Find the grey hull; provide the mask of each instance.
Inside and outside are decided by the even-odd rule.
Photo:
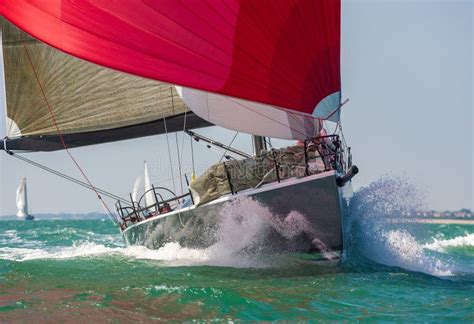
[[[341,189],[337,186],[335,172],[331,171],[320,174],[299,179],[291,179],[281,183],[271,184],[265,187],[235,194],[231,196],[222,198],[198,207],[185,208],[180,211],[154,217],[133,225],[122,232],[128,245],[143,245],[149,248],[156,249],[168,242],[179,242],[181,246],[192,248],[206,248],[221,240],[223,233],[219,230],[226,217],[235,217],[238,223],[240,217],[264,217],[268,225],[257,242],[253,245],[247,246],[248,249],[269,250],[269,252],[292,252],[305,253],[333,251],[342,251],[342,231],[341,220],[345,207]],[[265,216],[257,215],[256,207],[266,209]]]

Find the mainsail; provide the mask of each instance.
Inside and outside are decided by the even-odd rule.
[[[2,32],[2,46],[6,96],[7,148],[11,150],[20,150],[49,151],[63,148],[49,109],[53,111],[55,120],[68,146],[73,147],[165,133],[165,119],[167,132],[182,130],[185,118],[187,129],[210,125],[190,112],[180,99],[172,85],[119,72],[84,61],[63,53],[27,35],[4,19],[0,17]]]
[[[17,216],[20,217],[24,217],[28,216],[28,210],[27,195],[26,178],[22,176],[20,183],[20,184],[17,190],[16,197],[16,203],[18,211],[17,212]]]
[[[203,1],[116,1],[98,0],[89,2],[68,0],[49,1],[35,0],[26,1],[4,0],[0,3],[0,14],[28,33],[62,51],[97,64],[133,74],[182,86],[184,101],[203,118],[222,126],[255,134],[286,138],[308,138],[317,134],[320,119],[338,120],[341,103],[340,66],[340,0],[262,0],[258,1],[238,0],[216,1],[211,3]],[[236,109],[236,105],[248,107]]]

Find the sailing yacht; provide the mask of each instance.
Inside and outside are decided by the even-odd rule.
[[[30,151],[53,151],[153,135],[186,132],[192,141],[207,142],[239,157],[217,162],[188,183],[188,188],[180,193],[151,184],[145,164],[145,191],[140,198],[135,191],[127,200],[93,186],[86,176],[87,183],[68,178],[107,197],[117,197],[115,220],[128,244],[157,248],[172,240],[189,247],[207,247],[216,241],[216,232],[227,207],[237,201],[255,201],[272,211],[269,221],[273,225],[264,241],[270,252],[304,252],[342,251],[342,219],[346,205],[344,195],[358,169],[352,162],[350,150],[344,139],[340,118],[342,105],[340,74],[340,29],[341,5],[339,0],[278,0],[273,2],[237,0],[208,3],[191,1],[173,2],[107,2],[93,3],[64,0],[54,2],[3,0],[0,5],[2,32],[1,73],[5,86],[1,91],[7,114],[7,132],[2,150],[27,162],[34,163],[20,153]],[[244,153],[198,134],[198,129],[214,125],[251,135],[254,154]],[[280,149],[269,146],[269,138],[297,140],[297,144]],[[290,236],[279,230],[282,226],[293,226],[297,217],[305,228]]]
[[[34,216],[29,214],[28,209],[27,192],[27,188],[26,177],[22,177],[20,181],[20,184],[17,190],[16,195],[16,202],[18,211],[17,212],[17,217],[22,219],[29,220],[34,220]]]

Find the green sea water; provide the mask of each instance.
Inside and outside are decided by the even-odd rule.
[[[397,322],[413,321],[430,322],[474,322],[474,225],[421,224],[404,222],[380,213],[367,193],[352,204],[352,215],[347,216],[344,227],[345,251],[342,261],[329,263],[316,262],[306,255],[247,255],[231,249],[190,250],[171,242],[158,250],[149,250],[143,247],[126,247],[116,227],[108,220],[37,220],[30,222],[11,220],[0,221],[0,322],[113,322],[185,320],[299,321],[318,320],[330,321],[363,320]],[[239,234],[244,229],[236,228],[235,233]],[[390,210],[391,206],[383,205],[384,210]]]

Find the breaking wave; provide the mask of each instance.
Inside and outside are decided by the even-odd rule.
[[[442,251],[450,246],[459,245],[472,245],[474,235],[470,234],[464,237],[458,237],[446,240],[437,240],[429,244],[424,244],[416,239],[422,235],[417,235],[413,228],[404,228],[404,224],[393,220],[423,206],[423,196],[409,180],[401,178],[392,178],[384,177],[363,188],[356,192],[350,202],[349,214],[346,220],[344,235],[345,241],[345,252],[343,258],[347,264],[352,265],[364,266],[368,263],[374,262],[388,266],[401,268],[411,271],[420,272],[436,276],[454,276],[460,271],[465,272],[464,267],[459,266],[450,258],[430,253],[430,250]]]
[[[432,250],[439,252],[446,252],[451,249],[458,248],[474,248],[474,233],[463,236],[459,236],[451,239],[437,239],[436,237],[432,243],[428,243],[423,245],[424,248]]]

